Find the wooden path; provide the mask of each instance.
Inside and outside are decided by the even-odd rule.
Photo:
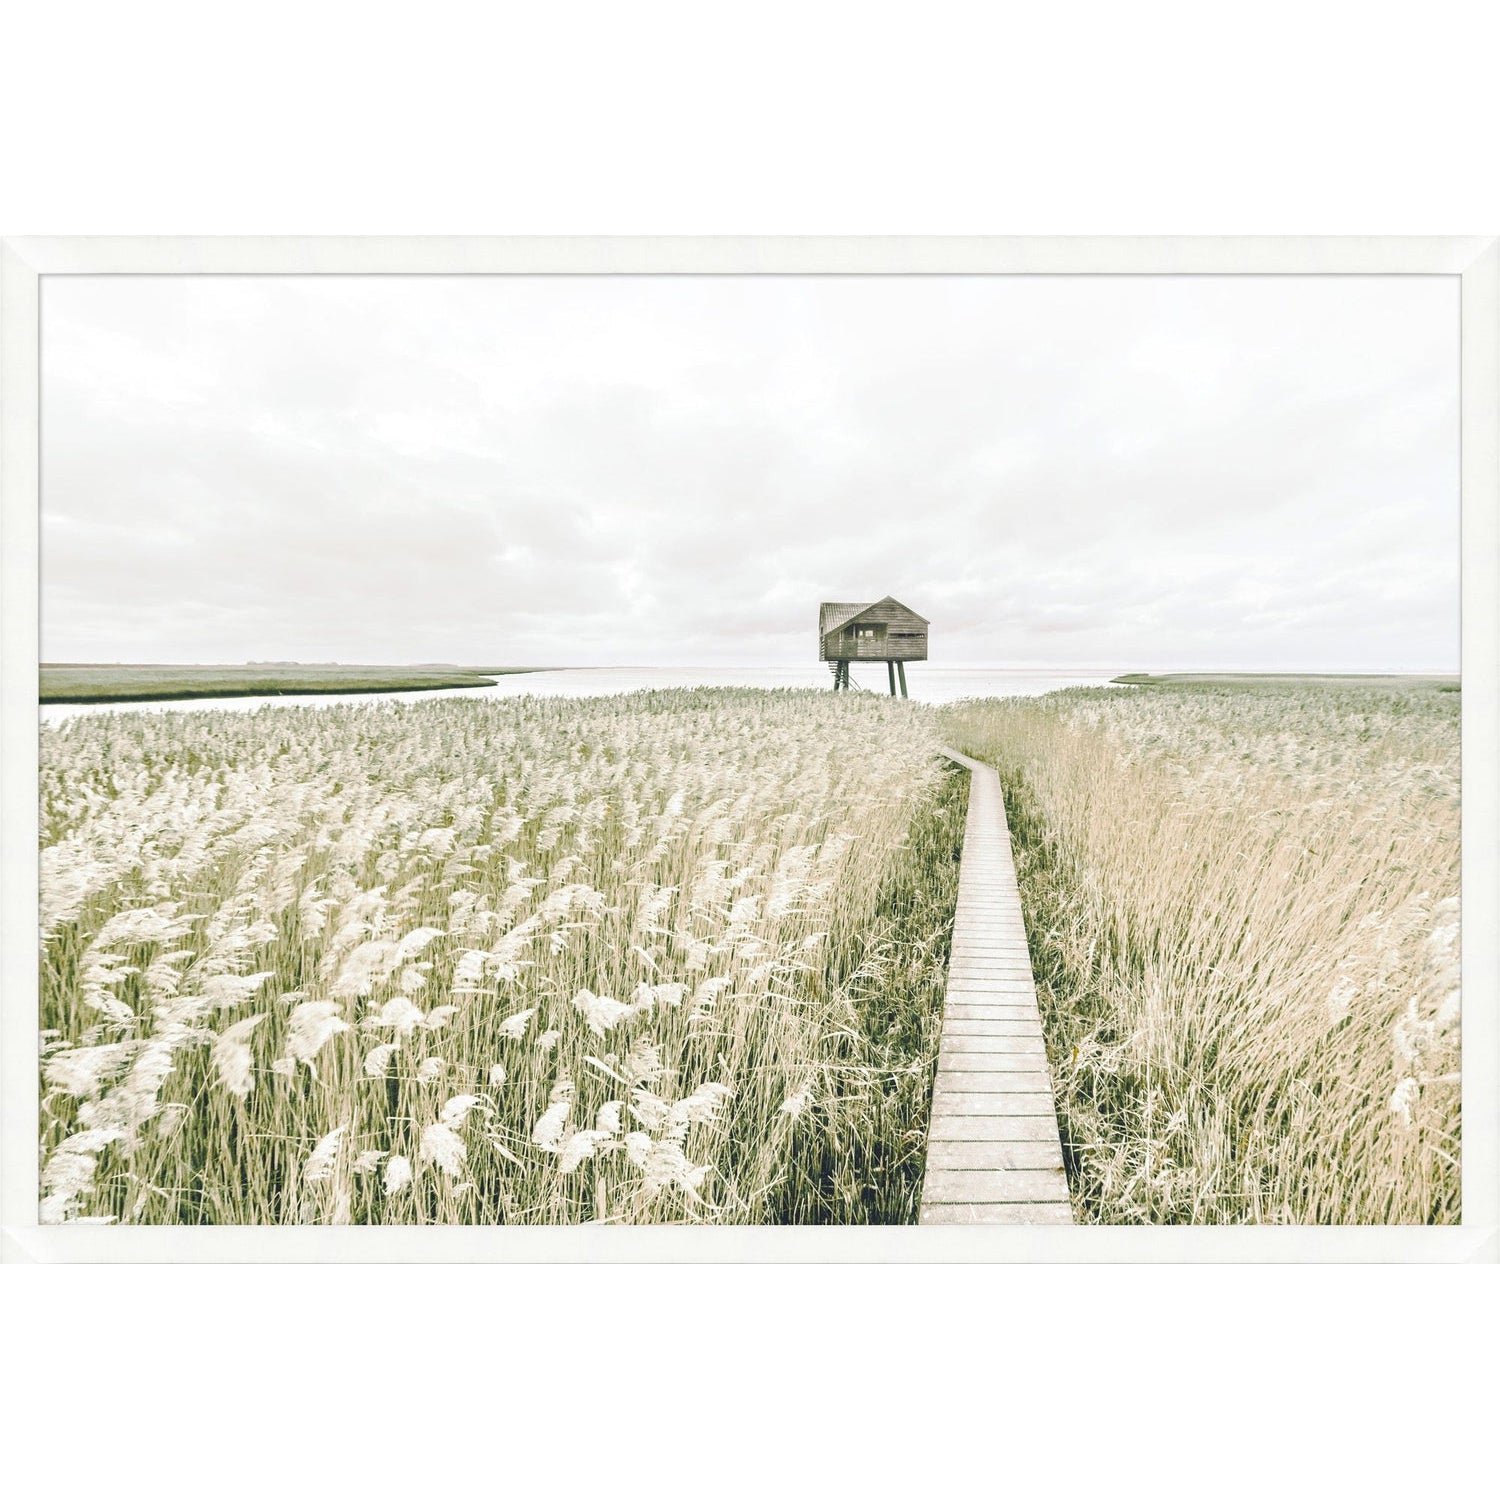
[[[1072,1223],[1054,1102],[1000,784],[994,769],[948,749],[944,753],[971,773],[970,791],[919,1224]]]

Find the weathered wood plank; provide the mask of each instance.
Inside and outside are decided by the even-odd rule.
[[[948,1003],[967,1004],[992,1004],[1035,1006],[1036,994],[1034,982],[1020,979],[1010,979],[980,983],[976,982],[952,983],[948,988]]]
[[[944,1016],[956,1019],[1037,1019],[1040,1025],[1036,993],[1034,989],[988,992],[972,990],[951,993],[944,1007]]]
[[[955,972],[951,974],[947,990],[979,989],[986,992],[994,990],[1003,991],[1009,989],[1034,993],[1035,987],[1034,975],[1029,966],[1014,965],[1007,973],[977,973],[959,970],[964,960],[957,960],[954,965]]]
[[[1050,1077],[1044,1048],[1030,1047],[1020,1052],[977,1052],[952,1050],[945,1044],[940,1050],[936,1075],[952,1087],[958,1076],[969,1073],[1021,1073],[1034,1075],[1037,1080],[1046,1079],[1045,1086],[1050,1087]]]
[[[951,1058],[966,1055],[1005,1054],[1045,1057],[1044,1039],[1040,1031],[1019,1034],[999,1035],[952,1031],[946,1028],[942,1040],[942,1048]],[[964,1023],[952,1023],[956,1027]]]
[[[1057,1129],[1054,1100],[1050,1088],[1045,1092],[1021,1093],[959,1091],[947,1092],[942,1102],[942,1115],[1040,1115],[1051,1121],[1053,1130]],[[935,1098],[933,1110],[934,1119],[939,1118],[939,1104]]]
[[[1034,1009],[1036,1004],[1036,991],[1034,983],[1019,980],[992,983],[988,985],[970,985],[949,984],[944,1008],[955,1005],[1007,1006]]]
[[[939,1065],[935,1082],[935,1095],[939,1097],[946,1094],[1043,1094],[1051,1098],[1051,1080],[1046,1068],[1034,1059],[1008,1059],[1025,1065],[1020,1070],[995,1067],[958,1069]],[[985,1062],[1002,1060],[985,1058]]]
[[[1041,1028],[1036,1019],[1018,1005],[966,1005],[960,1014],[948,1017],[948,1026],[962,1026],[963,1030],[954,1032],[954,1037],[1012,1037],[1023,1034],[1018,1031],[1004,1031],[1009,1026],[1039,1033]],[[1003,1030],[996,1032],[971,1031],[972,1026],[998,1026]]]
[[[1060,1144],[1055,1139],[1043,1141],[1006,1142],[980,1141],[933,1141],[928,1148],[927,1170],[998,1169],[1002,1170],[1043,1169],[1061,1172],[1063,1165]]]
[[[943,1038],[980,1037],[1003,1037],[1032,1038],[1040,1041],[1043,1035],[1040,1026],[1023,1015],[1017,1018],[992,1020],[949,1017],[943,1027]]]
[[[991,978],[1023,978],[1028,982],[1035,984],[1029,956],[989,954],[985,955],[963,954],[954,956],[950,962],[950,972],[954,975],[987,980]]]
[[[934,1203],[989,1203],[993,1202],[1026,1203],[1068,1200],[1068,1189],[1064,1172],[1060,1164],[1054,1169],[950,1170],[929,1168],[924,1179],[923,1200]]]
[[[930,1142],[948,1141],[1001,1142],[1054,1142],[1060,1147],[1055,1119],[1049,1115],[945,1114],[940,1118],[935,1118],[929,1136]],[[1015,1096],[988,1096],[1009,1099]]]

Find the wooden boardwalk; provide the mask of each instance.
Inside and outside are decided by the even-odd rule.
[[[1072,1219],[1053,1096],[999,780],[994,769],[948,749],[944,753],[971,773],[970,791],[919,1223],[1066,1224]]]

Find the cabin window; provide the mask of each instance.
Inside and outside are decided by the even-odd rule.
[[[880,640],[885,637],[886,627],[882,624],[853,626],[845,633],[857,641],[873,641]]]

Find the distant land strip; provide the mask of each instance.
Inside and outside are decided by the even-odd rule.
[[[491,686],[500,676],[542,670],[531,666],[473,669],[441,664],[409,666],[356,666],[277,663],[222,666],[135,664],[43,664],[40,669],[39,699],[42,704],[95,704],[256,696],[379,693]]]
[[[1330,673],[1292,673],[1222,672],[1150,674],[1137,672],[1111,678],[1111,684],[1174,687],[1227,686],[1255,687],[1278,686],[1362,686],[1405,689],[1428,687],[1441,691],[1460,691],[1460,680],[1458,674]]]

